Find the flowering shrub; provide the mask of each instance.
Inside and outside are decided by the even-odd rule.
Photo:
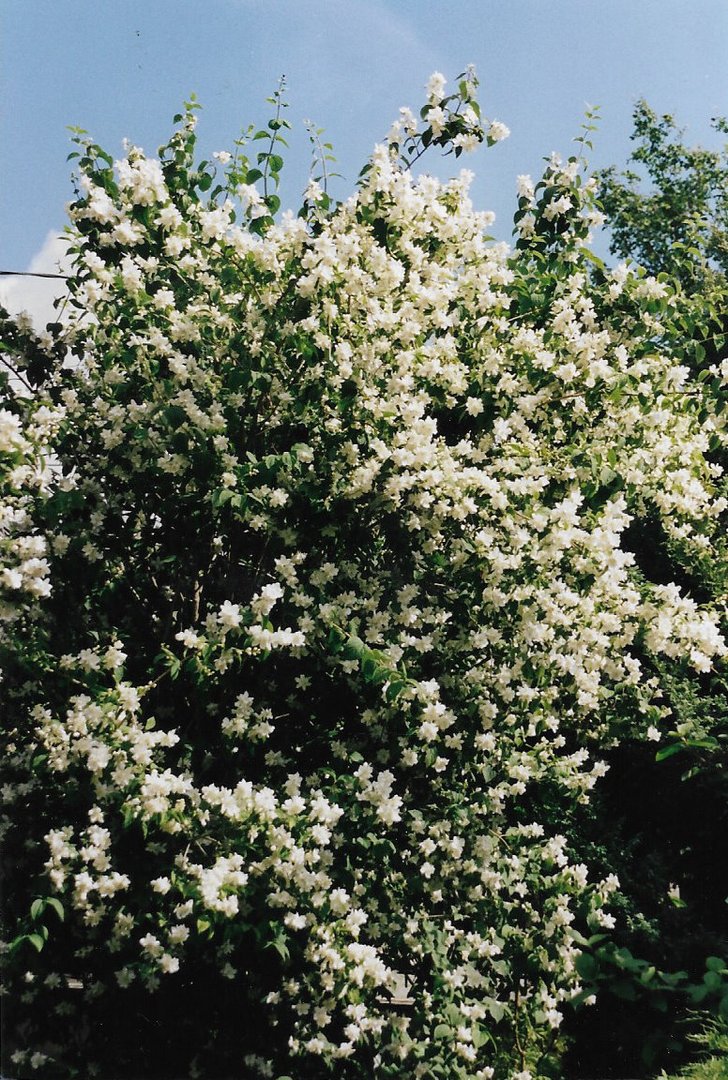
[[[652,514],[693,559],[709,560],[721,509],[708,447],[726,438],[712,382],[696,382],[659,340],[662,318],[676,302],[668,284],[624,267],[591,275],[588,232],[599,220],[581,159],[551,159],[539,184],[520,177],[515,249],[488,238],[492,216],[472,209],[467,171],[445,184],[408,168],[432,144],[457,154],[508,134],[504,125],[482,119],[470,71],[450,97],[434,75],[419,119],[406,110],[364,170],[354,196],[335,205],[318,178],[309,184],[302,214],[278,216],[282,94],[251,164],[240,145],[195,165],[195,103],[156,160],[132,146],[118,163],[79,133],[78,194],[70,209],[74,270],[67,318],[40,337],[5,318],[6,362],[15,371],[0,418],[5,689],[5,854],[18,867],[6,884],[7,979],[15,999],[7,1055],[16,1076],[426,1077],[527,1080],[553,1071],[563,1010],[585,996],[579,959],[592,938],[612,928],[616,876],[596,876],[575,856],[567,822],[606,770],[599,755],[622,740],[659,740],[670,725],[652,662],[661,656],[697,678],[727,653],[715,611],[637,571],[623,538],[632,521]]]

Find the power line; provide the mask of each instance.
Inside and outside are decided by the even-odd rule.
[[[61,279],[68,280],[69,275],[63,274],[28,272],[18,272],[6,270],[0,270],[0,276],[19,276],[52,279]]]

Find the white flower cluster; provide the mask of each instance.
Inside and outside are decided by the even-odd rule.
[[[47,542],[33,522],[32,509],[35,499],[48,495],[53,479],[48,446],[62,422],[64,410],[33,402],[20,395],[15,402],[18,412],[0,408],[0,568],[0,642],[3,634],[1,625],[17,618],[27,607],[26,601],[47,597],[51,590]]]
[[[631,523],[648,514],[701,557],[711,551],[719,512],[709,439],[725,437],[717,417],[706,420],[684,367],[654,344],[660,306],[673,303],[663,288],[625,267],[596,287],[576,246],[593,222],[592,187],[577,182],[577,164],[552,162],[546,189],[520,177],[520,237],[515,251],[486,238],[492,216],[472,209],[466,172],[447,183],[413,175],[380,146],[352,199],[311,222],[288,215],[258,236],[235,223],[228,191],[206,201],[189,191],[199,174],[181,167],[190,118],[158,162],[134,148],[115,168],[88,164],[72,215],[81,270],[74,285],[76,363],[56,379],[48,399],[64,403],[51,420],[32,413],[75,486],[46,503],[30,464],[34,442],[11,409],[0,412],[0,456],[10,463],[10,508],[0,520],[5,589],[47,594],[46,542],[32,523],[45,521],[54,557],[47,620],[47,671],[22,695],[17,730],[31,729],[48,775],[64,785],[67,818],[45,827],[48,880],[78,915],[93,946],[109,952],[114,990],[140,979],[149,992],[193,964],[203,942],[224,978],[258,993],[259,955],[281,957],[281,977],[253,1002],[293,1032],[274,1068],[297,1056],[369,1061],[416,1078],[431,1067],[459,1080],[528,1075],[512,1048],[516,1027],[543,1047],[583,986],[576,964],[586,932],[610,926],[615,879],[593,880],[561,823],[605,773],[601,755],[620,737],[659,738],[663,712],[647,659],[658,654],[701,673],[726,654],[717,613],[638,574],[625,538]],[[437,73],[430,81],[425,119],[434,138],[445,130],[444,81]],[[262,204],[253,183],[237,190],[248,224]],[[404,976],[411,987],[412,1012],[397,1014],[390,1001]],[[69,608],[67,579],[75,574],[84,595]],[[456,114],[473,128],[478,122],[466,79],[467,111]],[[144,869],[129,858],[130,836],[145,850]],[[21,483],[31,486],[36,502],[12,502]],[[396,135],[414,137],[416,121],[406,113]],[[261,1075],[276,1075],[267,1058],[251,1055]],[[494,121],[487,138],[496,143],[508,130]]]

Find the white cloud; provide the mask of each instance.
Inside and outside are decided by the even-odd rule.
[[[58,320],[59,316],[53,305],[53,300],[65,294],[64,282],[60,279],[52,279],[17,276],[0,278],[0,303],[14,316],[24,310],[29,314],[36,328],[43,328],[49,322]],[[67,240],[63,235],[49,231],[40,250],[33,256],[27,269],[28,273],[63,273],[69,271],[70,261],[66,254]]]

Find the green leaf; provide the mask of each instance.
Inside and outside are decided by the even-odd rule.
[[[505,1004],[494,999],[489,999],[484,1003],[491,1016],[496,1022],[500,1022],[507,1013],[508,1011],[507,1007]]]
[[[55,911],[59,919],[63,922],[65,917],[64,907],[60,900],[54,897],[51,897],[46,899],[46,905]]]
[[[594,957],[588,953],[581,953],[576,959],[575,966],[578,973],[583,978],[591,981],[595,979],[599,971],[599,967]]]
[[[385,693],[385,700],[389,703],[394,702],[406,688],[406,683],[402,681],[392,680],[387,687]]]
[[[683,971],[669,973],[663,972],[660,977],[662,982],[668,986],[673,987],[677,986],[679,982],[684,982],[687,978],[687,972]]]
[[[39,933],[34,933],[26,936],[26,939],[31,943],[38,952],[42,951],[46,939]]]
[[[670,745],[662,748],[655,753],[655,762],[661,762],[678,753],[684,751],[685,748],[682,743],[674,743]]]
[[[711,991],[715,991],[720,989],[724,982],[723,976],[714,970],[707,970],[703,977],[703,981],[706,987]]]
[[[494,1042],[493,1038],[486,1028],[474,1022],[471,1026],[473,1044],[477,1050],[487,1042]]]
[[[620,979],[608,984],[609,989],[613,995],[623,1000],[634,1001],[637,999],[637,993],[633,982],[628,979]]]
[[[30,910],[30,916],[32,920],[36,921],[43,911],[45,909],[46,903],[45,899],[41,898],[37,898],[32,902]]]
[[[281,934],[269,941],[267,947],[271,947],[277,952],[284,964],[288,963],[290,959],[290,952],[288,948],[285,936]]]

